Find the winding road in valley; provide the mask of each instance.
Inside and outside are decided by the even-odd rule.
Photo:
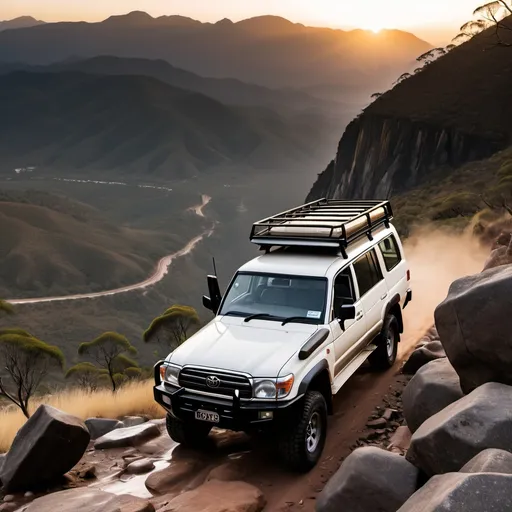
[[[92,299],[102,297],[116,295],[128,292],[147,288],[159,282],[167,275],[169,268],[175,260],[190,254],[203,239],[212,235],[214,229],[212,227],[191,239],[182,249],[159,260],[153,273],[145,280],[141,282],[110,290],[99,292],[52,297],[17,299],[7,300],[13,305],[68,301],[73,300]],[[203,210],[211,200],[211,196],[202,195],[202,203],[188,209],[194,212],[201,217],[205,217]]]

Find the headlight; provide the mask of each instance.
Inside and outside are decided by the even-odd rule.
[[[271,380],[263,380],[255,382],[254,392],[255,398],[268,399],[275,399],[277,390],[275,382]]]
[[[160,367],[161,380],[175,386],[179,386],[178,378],[181,370],[181,367],[174,365],[165,365],[165,364]]]
[[[293,386],[294,378],[293,374],[288,375],[288,376],[274,380],[267,379],[255,380],[254,387],[254,394],[255,398],[266,399],[284,398],[289,394]]]

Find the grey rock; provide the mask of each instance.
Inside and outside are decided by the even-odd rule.
[[[6,502],[6,503],[15,501],[15,496],[11,494],[9,494],[4,496],[3,501]]]
[[[131,427],[140,425],[147,422],[148,421],[144,418],[139,416],[129,416],[123,418],[123,423],[125,427]]]
[[[7,454],[0,454],[0,484],[1,482],[2,469],[5,461],[6,455]]]
[[[328,482],[316,501],[316,512],[338,512],[342,510],[353,512],[394,512],[405,503],[416,490],[419,470],[399,455],[378,448],[367,447],[356,450],[349,455],[340,468]]]
[[[460,469],[460,473],[493,473],[512,474],[512,453],[504,450],[496,449],[488,449],[481,452],[472,459]]]
[[[0,478],[7,491],[21,491],[52,483],[71,469],[78,463],[87,448],[91,436],[82,420],[46,405],[41,405],[18,432],[6,457]]]
[[[512,265],[506,265],[485,271],[479,274],[457,280],[451,285],[447,298],[435,310],[436,324],[448,358],[459,375],[463,392],[467,393],[487,382],[498,382],[512,385],[512,314]]]
[[[117,420],[113,419],[97,418],[90,418],[85,421],[85,423],[90,433],[92,441],[116,429],[123,428],[125,425],[121,422]]]
[[[369,421],[366,425],[371,428],[378,429],[386,426],[387,425],[387,421],[384,417]]]
[[[176,489],[182,487],[184,480],[197,473],[198,463],[194,461],[179,460],[171,462],[170,466],[161,470],[153,472],[146,480],[145,483],[146,488],[153,494],[160,495],[166,494]]]
[[[146,423],[135,426],[114,430],[96,440],[93,447],[98,450],[103,449],[118,448],[122,447],[135,446],[160,435],[160,430],[157,425],[150,423]]]
[[[407,453],[407,459],[425,472],[428,476],[457,471],[479,453],[488,448],[494,448],[508,450],[512,448],[512,387],[496,383],[488,383],[478,388],[473,392],[450,405],[424,422],[412,436],[411,445]]]
[[[139,459],[141,460],[134,461],[129,464],[128,465],[125,470],[127,474],[144,474],[152,471],[155,467],[154,463],[148,459]]]
[[[33,501],[26,510],[26,512],[74,512],[78,511],[83,512],[154,512],[154,507],[147,500],[131,496],[124,495],[118,496],[107,492],[85,488],[77,488],[47,495]]]
[[[463,397],[458,375],[446,358],[436,360],[432,361],[420,368],[416,374],[407,385],[402,395],[404,415],[408,426],[411,431],[415,432],[423,422],[449,405]]]
[[[512,245],[510,246],[501,246],[492,251],[484,266],[484,271],[501,266],[506,265],[512,264]]]
[[[460,473],[451,473],[444,475],[439,475],[432,478],[405,503],[397,512],[509,512],[512,508],[512,475],[489,473],[466,474]]]
[[[411,355],[403,367],[402,372],[408,375],[414,375],[421,367],[434,360],[445,358],[446,354],[440,341],[434,340],[436,341],[430,341],[424,345],[416,349]]]

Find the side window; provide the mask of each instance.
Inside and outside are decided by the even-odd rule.
[[[382,241],[379,245],[379,247],[382,253],[387,271],[390,271],[394,268],[401,262],[402,258],[394,235],[391,236]]]
[[[249,275],[239,275],[232,289],[231,294],[231,300],[235,300],[242,295],[246,294],[249,291],[253,277]]]
[[[360,295],[361,297],[369,291],[383,278],[381,270],[376,257],[375,251],[371,250],[357,260],[354,264],[354,268],[358,282]]]
[[[355,292],[350,267],[338,274],[334,283],[334,292],[333,309],[334,317],[336,317],[339,313],[341,306],[354,304],[355,300]]]

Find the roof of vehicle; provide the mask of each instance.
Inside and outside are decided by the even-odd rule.
[[[366,236],[349,245],[347,251],[348,258],[344,258],[340,252],[328,251],[317,248],[291,248],[279,249],[259,256],[243,265],[238,271],[243,272],[295,275],[318,277],[332,277],[342,267],[354,261],[358,256],[390,234],[394,234],[398,238],[395,227],[386,228],[382,226],[373,232],[374,240],[370,241]]]

